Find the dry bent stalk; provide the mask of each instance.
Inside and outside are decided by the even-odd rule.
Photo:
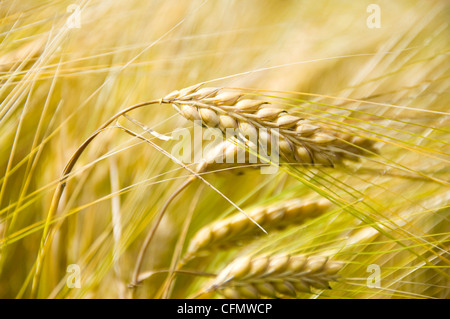
[[[206,87],[201,88],[197,85],[178,91],[174,91],[162,99],[162,103],[172,103],[177,110],[187,119],[193,121],[200,121],[204,126],[220,129],[224,134],[231,130],[235,130],[239,136],[264,145],[271,145],[271,129],[278,129],[278,136],[279,152],[283,160],[292,163],[299,163],[307,165],[314,165],[333,166],[345,159],[350,160],[357,160],[359,156],[372,154],[377,152],[373,141],[365,138],[355,136],[349,132],[337,132],[309,120],[293,115],[282,109],[270,107],[269,102],[244,98],[244,93],[238,90]]]
[[[191,241],[184,259],[184,263],[195,257],[214,250],[221,249],[226,249],[244,243],[261,235],[261,231],[242,214],[235,214],[227,218],[212,223],[202,228],[196,233]],[[292,225],[300,225],[307,219],[316,217],[327,211],[331,204],[328,200],[323,199],[316,201],[309,201],[303,202],[297,199],[293,199],[276,205],[259,207],[254,209],[247,214],[268,231],[275,230],[280,230]]]
[[[330,260],[323,257],[296,255],[292,256],[288,255],[281,255],[273,257],[258,257],[254,258],[246,257],[237,259],[219,273],[217,277],[204,291],[205,294],[216,291],[227,298],[249,298],[254,299],[264,297],[274,298],[281,297],[296,297],[298,293],[310,292],[311,287],[319,289],[331,289],[328,282],[335,281],[340,277],[336,274],[340,271],[344,264],[340,262]]]

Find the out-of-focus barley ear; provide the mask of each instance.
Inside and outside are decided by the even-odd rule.
[[[262,298],[295,298],[301,293],[311,293],[311,288],[320,289],[331,289],[330,283],[339,279],[338,272],[343,268],[344,263],[338,261],[334,261],[324,257],[312,256],[282,254],[275,256],[251,257],[242,257],[235,260],[222,270],[213,281],[208,284],[202,291],[207,292],[215,291],[226,298],[242,299],[249,298],[253,299]]]
[[[193,236],[188,247],[183,263],[186,263],[193,258],[206,254],[213,251],[229,249],[243,244],[259,237],[262,235],[258,228],[247,218],[241,214],[234,214],[229,217],[214,222],[202,228]],[[257,207],[247,214],[270,233],[277,230],[281,230],[287,227],[301,225],[305,220],[317,217],[326,212],[332,204],[328,200],[322,199],[315,201],[303,201],[299,199],[294,199],[272,205]]]

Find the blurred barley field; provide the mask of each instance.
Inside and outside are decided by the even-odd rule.
[[[294,298],[450,298],[450,59],[450,7],[447,1],[252,0],[230,1],[221,0],[39,1],[8,0],[0,2],[0,298],[190,298],[198,296],[220,271],[241,256],[305,255],[326,257],[344,263],[337,280],[330,283],[331,289],[316,289],[296,294]],[[141,247],[163,204],[192,173],[151,144],[125,133],[114,123],[103,130],[81,155],[68,179],[55,215],[49,217],[52,198],[66,164],[77,148],[111,116],[131,105],[164,97],[172,91],[205,82],[207,86],[252,89],[258,97],[274,98],[292,106],[304,117],[348,128],[375,142],[380,152],[334,167],[287,166],[268,176],[253,168],[203,173],[204,180],[196,180],[172,201],[143,258],[142,272],[153,272],[136,287],[129,287]],[[325,199],[333,203],[328,211],[301,224],[259,235],[244,244],[214,250],[179,266],[195,234],[207,225],[237,213],[232,201],[244,211],[297,199],[301,201]],[[194,125],[168,104],[154,104],[131,111],[127,115],[166,137],[184,129],[194,131]],[[380,10],[380,27],[369,28],[369,5],[376,4]],[[153,143],[170,153],[178,141],[147,136]],[[143,130],[123,117],[119,123],[136,131]],[[367,284],[375,274],[379,276],[379,286]],[[75,274],[79,285],[73,288],[68,283]],[[208,298],[222,298],[220,294],[209,292]],[[45,241],[45,228],[53,230]]]

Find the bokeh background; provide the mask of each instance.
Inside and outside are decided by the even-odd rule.
[[[287,252],[329,256],[346,262],[340,282],[333,284],[333,289],[300,296],[306,298],[449,298],[449,220],[450,178],[449,9],[448,1],[302,1],[298,0],[120,1],[37,1],[7,0],[0,3],[0,182],[0,298],[30,297],[31,279],[52,195],[67,160],[84,140],[113,114],[132,104],[165,96],[171,91],[206,81],[208,85],[282,91],[268,94],[294,99],[306,115],[347,122],[379,142],[380,156],[336,169],[305,169],[294,174],[263,175],[251,170],[239,176],[230,172],[204,175],[219,191],[245,209],[293,198],[319,198],[317,187],[353,204],[351,212],[337,206],[320,218],[227,252],[217,252],[190,265],[198,271],[217,272],[239,255]],[[67,185],[57,216],[62,223],[44,260],[38,296],[44,298],[129,298],[128,285],[140,246],[157,210],[190,173],[153,148],[113,127],[102,133],[80,158]],[[203,226],[235,211],[220,195],[198,181],[174,200],[144,260],[144,269],[168,269],[180,257],[193,234]],[[168,135],[181,128],[192,129],[192,125],[168,105],[152,105],[129,114],[159,133]],[[174,279],[169,297],[188,298],[209,281],[201,276],[179,275]],[[159,298],[166,275],[158,273],[137,289],[137,298]],[[381,266],[381,288],[369,288],[366,284],[368,266],[374,264]],[[66,287],[69,264],[78,264],[81,270],[81,288]],[[374,2],[380,7],[381,28],[369,28],[367,7]],[[159,145],[170,152],[175,142],[154,140]],[[302,182],[302,178],[313,182],[316,190]]]

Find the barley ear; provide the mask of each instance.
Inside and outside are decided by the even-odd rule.
[[[192,238],[189,245],[183,262],[185,263],[194,258],[213,251],[229,249],[241,245],[250,241],[256,239],[262,235],[258,228],[247,218],[241,214],[234,214],[229,217],[210,223],[199,230]],[[247,214],[251,217],[270,233],[277,230],[281,230],[287,227],[297,226],[303,224],[307,219],[316,218],[327,211],[332,204],[327,200],[323,199],[315,201],[302,201],[298,199],[294,199],[269,206],[260,206],[252,210]]]
[[[301,293],[309,293],[313,289],[331,289],[330,282],[336,281],[339,277],[338,273],[344,265],[344,263],[331,260],[327,258],[315,256],[293,255],[282,254],[277,256],[267,257],[242,257],[235,260],[221,271],[217,276],[204,290],[209,292],[214,291],[227,298],[250,298],[254,299],[259,298],[296,298]]]

